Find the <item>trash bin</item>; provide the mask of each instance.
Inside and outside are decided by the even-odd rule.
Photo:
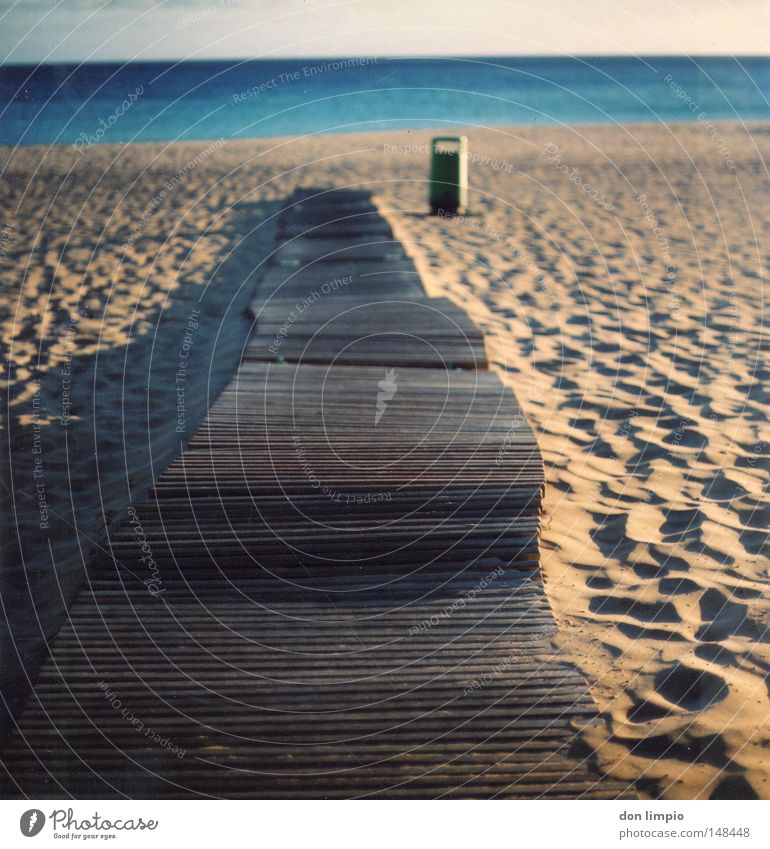
[[[430,206],[432,214],[454,214],[464,212],[467,206],[467,193],[468,159],[467,136],[458,137],[437,137],[432,140],[432,152],[430,176]]]

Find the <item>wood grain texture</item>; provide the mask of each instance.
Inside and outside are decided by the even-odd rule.
[[[318,275],[312,247],[325,252],[333,239],[301,237],[302,227],[363,217],[376,222],[376,211],[365,193],[310,190],[291,198],[278,232],[304,244],[293,255],[310,261],[285,280],[277,262],[267,273],[252,308],[257,328],[238,372],[191,441],[89,565],[86,585],[55,642],[16,732],[3,756],[5,796],[55,797],[398,798],[615,798],[632,795],[630,789],[597,773],[578,730],[598,717],[585,682],[551,642],[556,630],[539,575],[539,528],[544,469],[535,439],[513,395],[486,369],[481,335],[462,312],[445,300],[426,298],[414,274],[400,268],[387,277],[387,292],[350,265],[355,281],[313,301],[280,348],[284,362],[262,355],[286,308],[332,278]],[[370,333],[389,334],[356,362],[340,354]],[[365,235],[386,233],[380,223]],[[441,356],[424,357],[426,344]]]

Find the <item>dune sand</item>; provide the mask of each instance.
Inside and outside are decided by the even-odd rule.
[[[557,639],[586,675],[605,721],[583,733],[603,769],[636,784],[645,795],[678,798],[770,797],[770,578],[767,555],[770,436],[763,288],[770,245],[770,211],[766,202],[770,127],[695,123],[689,125],[468,130],[472,154],[469,214],[450,219],[425,215],[429,132],[92,148],[84,158],[68,148],[0,150],[3,171],[0,317],[3,343],[10,352],[5,404],[20,541],[5,534],[4,598],[13,615],[22,665],[32,666],[43,637],[55,633],[81,574],[83,560],[185,440],[235,366],[249,328],[243,305],[272,239],[272,213],[296,185],[368,187],[422,271],[430,292],[454,298],[484,328],[493,365],[514,390],[537,434],[547,472],[542,558],[548,593],[561,628]],[[179,350],[188,345],[191,358],[180,421],[175,377]],[[16,654],[4,640],[6,676],[19,675]],[[41,475],[47,528],[38,493]]]

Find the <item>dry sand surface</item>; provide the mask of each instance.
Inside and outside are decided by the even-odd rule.
[[[605,721],[583,733],[603,770],[637,783],[643,793],[675,798],[770,797],[770,594],[767,547],[770,433],[763,289],[770,246],[770,210],[767,203],[770,127],[689,125],[471,130],[471,211],[451,220],[425,215],[428,131],[214,143],[92,148],[84,158],[67,148],[2,151],[1,341],[11,352],[6,406],[22,554],[6,541],[5,596],[24,625],[28,656],[57,628],[91,546],[104,543],[104,524],[124,518],[126,509],[191,432],[234,367],[250,327],[242,308],[272,238],[272,213],[296,185],[369,187],[422,271],[430,293],[451,296],[485,328],[493,365],[515,391],[537,435],[547,468],[542,567],[561,631],[557,639],[586,674]],[[175,380],[179,349],[191,344],[184,431],[179,434]],[[48,529],[35,499],[42,469]],[[30,586],[40,618],[29,611]]]

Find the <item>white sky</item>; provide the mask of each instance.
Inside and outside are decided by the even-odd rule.
[[[770,0],[470,0],[0,0],[0,63],[58,61],[299,56],[573,54],[767,54],[770,43]]]

